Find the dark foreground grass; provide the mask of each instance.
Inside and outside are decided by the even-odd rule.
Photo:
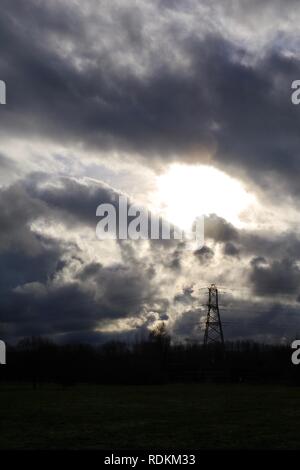
[[[145,449],[155,448],[164,449],[214,449],[253,449],[257,448],[292,449],[300,448],[299,430],[300,414],[300,389],[274,386],[224,385],[176,385],[154,386],[95,386],[89,385],[77,386],[64,389],[57,386],[45,386],[39,390],[33,390],[28,386],[0,385],[0,416],[1,424],[0,449]]]

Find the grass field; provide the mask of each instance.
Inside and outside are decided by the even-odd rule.
[[[28,386],[0,385],[0,415],[1,424],[0,445],[1,449],[147,449],[153,448],[166,449],[186,448],[195,449],[227,448],[246,449],[267,448],[300,449],[299,427],[300,417],[300,389],[274,386],[224,385],[176,385],[154,386],[77,386],[64,389],[57,386],[45,386],[39,390],[33,390]]]

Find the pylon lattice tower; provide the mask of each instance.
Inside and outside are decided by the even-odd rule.
[[[218,290],[215,284],[211,284],[208,288],[208,303],[207,305],[208,309],[207,313],[205,329],[204,338],[204,346],[215,343],[220,343],[224,349],[224,339],[222,326],[219,309],[218,300]]]

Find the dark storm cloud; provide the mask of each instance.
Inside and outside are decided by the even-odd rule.
[[[65,266],[65,262],[62,258],[69,248],[66,243],[56,241],[39,235],[36,240],[36,244],[39,243],[39,250],[33,254],[27,253],[19,250],[15,247],[0,254],[0,275],[1,283],[0,292],[5,292],[24,284],[38,281],[45,283],[49,280]]]
[[[27,284],[20,285],[13,289],[7,285],[2,287],[0,304],[1,312],[1,319],[6,337],[15,340],[23,336],[42,335],[49,335],[53,336],[62,335],[70,336],[76,333],[76,337],[85,336],[93,333],[96,327],[102,325],[104,321],[110,322],[121,318],[132,317],[139,319],[144,306],[155,302],[155,294],[150,282],[136,266],[115,265],[105,268],[100,265],[85,265],[72,282],[65,281],[58,283],[49,278],[45,281],[45,276],[53,270],[56,275],[63,266],[44,266],[38,265],[42,260],[33,258],[30,270],[22,269],[22,276],[18,278],[17,272],[12,272],[12,284],[26,280]],[[13,270],[12,257],[8,255],[10,263],[10,270]],[[16,262],[23,262],[19,258]]]
[[[1,227],[0,238],[0,250],[10,248],[19,252],[36,253],[40,251],[40,243],[41,239],[32,228],[32,223],[44,219],[49,224],[63,222],[65,226],[87,226],[95,230],[97,221],[96,210],[99,204],[108,203],[117,204],[117,193],[107,186],[94,182],[85,183],[71,178],[55,177],[40,173],[28,175],[25,179],[20,180],[8,187],[0,187],[0,223]]]
[[[198,32],[183,23],[170,22],[158,40],[153,31],[147,36],[149,28],[145,3],[108,9],[108,2],[84,2],[84,6],[65,1],[53,2],[2,0],[0,22],[0,78],[7,82],[7,105],[1,108],[0,137],[22,137],[66,144],[81,142],[98,150],[139,151],[150,164],[168,162],[172,160],[211,163],[253,182],[276,199],[299,194],[299,136],[300,110],[290,102],[290,83],[300,77],[300,62],[295,54],[287,54],[283,44],[292,42],[292,31],[270,38],[268,45],[257,53],[240,46],[225,31],[204,29]],[[90,263],[79,247],[38,233],[33,224],[40,221],[54,229],[59,222],[64,228],[95,230],[97,206],[103,201],[115,204],[117,195],[111,188],[70,178],[51,178],[47,175],[36,174],[0,190],[0,274],[1,284],[0,311],[11,338],[35,334],[61,335],[67,338],[99,338],[94,330],[99,321],[139,317],[144,308],[153,309],[153,317],[142,317],[144,328],[157,318],[166,318],[169,302],[157,294],[156,276],[159,270],[167,270],[167,275],[181,276],[185,251],[180,245],[152,241],[151,260],[141,261],[131,243],[118,243],[122,262],[105,268],[100,262]],[[285,233],[280,236],[239,230],[222,218],[212,215],[206,219],[205,234],[210,243],[221,245],[227,261],[244,263],[253,290],[257,296],[281,295],[298,296],[300,242],[295,234]],[[252,19],[258,18],[264,2],[230,2],[219,10],[243,21],[243,6]],[[194,2],[158,2],[154,24],[162,13],[174,18],[195,7]],[[195,252],[194,262],[208,271],[211,260],[217,263],[217,251],[207,246]],[[177,323],[174,330],[181,336],[191,330],[193,322],[199,318],[199,311],[191,309]],[[1,178],[18,175],[18,168],[0,153]],[[174,295],[176,306],[194,302],[189,290]],[[278,311],[271,308],[265,323],[271,332],[274,325],[269,319]],[[283,2],[272,3],[275,15],[282,12]],[[66,271],[72,279],[55,281]],[[91,6],[91,14],[84,16],[86,8]],[[72,264],[77,259],[77,272]]]
[[[206,263],[210,262],[214,255],[214,251],[210,248],[207,246],[203,246],[202,248],[195,251],[194,254],[196,256],[200,263]]]
[[[224,254],[228,256],[238,256],[240,251],[239,250],[234,243],[228,242],[227,242],[224,247]]]
[[[141,310],[141,306],[154,300],[155,292],[151,285],[151,279],[146,275],[141,275],[142,266],[133,264],[126,266],[122,264],[116,264],[109,267],[104,267],[97,263],[93,263],[84,267],[83,271],[78,274],[77,278],[90,285],[92,283],[95,287],[96,295],[98,289],[101,296],[101,302],[108,318],[114,318],[115,316],[138,315]]]
[[[8,292],[3,297],[1,301],[1,308],[2,312],[1,317],[7,331],[9,337],[16,339],[23,336],[42,335],[54,335],[66,332],[93,330],[99,317],[99,312],[96,303],[93,298],[83,287],[78,284],[63,284],[59,286],[47,286],[37,283],[29,287]]]
[[[201,151],[214,153],[215,164],[254,180],[274,193],[269,179],[275,181],[281,191],[298,193],[299,160],[298,156],[300,113],[296,106],[291,105],[290,89],[291,81],[300,77],[300,63],[294,56],[284,54],[270,44],[267,51],[255,60],[244,50],[215,32],[206,33],[199,37],[194,32],[186,33],[170,26],[166,32],[170,47],[176,47],[189,66],[173,67],[164,62],[159,47],[152,55],[151,66],[146,75],[135,73],[139,66],[139,48],[145,54],[149,46],[145,38],[143,8],[133,10],[131,5],[108,12],[102,3],[103,15],[86,22],[80,10],[64,2],[48,5],[31,0],[25,3],[20,1],[2,3],[0,31],[1,72],[9,87],[8,105],[3,113],[2,132],[45,136],[66,141],[81,141],[88,145],[95,144],[105,147],[137,150],[146,155],[159,155],[159,159],[169,159],[174,152],[180,160],[201,159]],[[132,67],[123,67],[116,49],[108,49],[116,30],[126,46],[124,58],[132,57]],[[96,31],[97,49],[89,34],[89,28]],[[113,28],[107,27],[110,20]]]
[[[237,229],[231,224],[224,219],[220,217],[215,214],[211,214],[205,218],[205,238],[212,239],[217,242],[225,242],[237,240],[239,237],[239,233]]]
[[[27,335],[48,335],[63,338],[96,337],[93,330],[104,321],[108,322],[124,318],[131,318],[139,320],[138,329],[145,328],[159,318],[165,318],[167,314],[168,301],[159,295],[155,277],[156,272],[153,263],[139,258],[136,246],[129,241],[119,241],[119,245],[122,261],[105,267],[99,262],[88,262],[82,247],[58,237],[52,238],[36,231],[33,225],[39,220],[43,222],[43,226],[54,227],[59,223],[67,229],[80,227],[94,232],[97,221],[95,215],[96,207],[103,202],[116,202],[115,193],[110,188],[92,181],[82,182],[69,178],[54,178],[45,174],[33,174],[9,187],[0,189],[0,223],[2,227],[0,250],[0,310],[6,338],[13,341]]]
[[[269,231],[261,233],[253,231],[241,231],[239,240],[240,244],[240,250],[246,255],[252,254],[256,256],[260,256],[270,258],[286,258],[293,259],[296,261],[300,259],[300,240],[297,233],[291,230],[292,231],[284,231],[280,234],[275,235]]]
[[[270,231],[261,231],[238,229],[234,227],[224,219],[215,215],[211,215],[205,219],[205,237],[208,241],[212,240],[213,242],[222,246],[222,251],[226,256],[233,257],[245,267],[245,263],[249,264],[244,273],[244,280],[248,280],[250,289],[257,295],[263,297],[275,296],[283,302],[288,298],[293,301],[298,297],[300,289],[300,272],[299,268],[300,252],[300,240],[296,233],[292,231],[284,231],[280,234],[275,234]],[[207,255],[211,251],[210,247],[206,246],[198,251],[203,253],[202,257]]]
[[[271,231],[238,229],[224,219],[214,214],[205,217],[205,238],[212,241],[223,245],[224,254],[230,256],[236,256],[241,255],[242,257],[257,256],[255,257],[264,256],[270,259],[290,258],[296,261],[300,259],[300,240],[297,234],[291,230],[275,234]],[[211,248],[205,246],[203,255]]]
[[[46,209],[42,202],[33,198],[29,195],[22,181],[17,183],[7,188],[0,188],[0,223],[1,227],[0,236],[0,251],[10,248],[22,252],[30,253],[39,252],[40,248],[39,240],[34,232],[30,228],[32,222],[40,217],[44,213]]]
[[[0,264],[1,291],[0,302],[1,318],[7,338],[14,340],[27,335],[50,335],[65,340],[91,337],[93,341],[102,341],[104,337],[95,333],[95,328],[104,323],[127,318],[137,320],[136,331],[145,332],[155,320],[167,318],[173,306],[189,307],[190,314],[183,312],[174,327],[174,334],[182,338],[191,330],[194,335],[198,334],[193,325],[195,319],[199,320],[200,310],[194,308],[198,301],[198,292],[190,285],[169,299],[161,294],[158,268],[179,277],[186,252],[179,244],[177,248],[160,243],[151,245],[151,256],[146,259],[140,256],[138,243],[134,244],[130,241],[117,241],[121,257],[121,262],[105,266],[98,262],[87,261],[83,249],[61,238],[54,239],[35,231],[33,224],[39,219],[53,228],[57,222],[67,228],[95,230],[95,207],[102,202],[115,202],[116,195],[112,189],[90,180],[79,181],[72,178],[56,178],[43,174],[34,174],[1,190],[1,203],[0,222],[2,226],[0,252]],[[249,288],[260,297],[275,295],[282,303],[287,295],[296,300],[299,293],[300,274],[296,263],[300,253],[298,240],[295,235],[287,233],[278,238],[271,237],[236,229],[224,219],[211,215],[207,220],[207,234],[212,243],[221,244],[228,255],[233,256],[239,249],[239,261],[248,263]],[[211,260],[217,261],[212,248],[206,246],[194,254],[195,264],[209,270]],[[242,317],[251,307],[250,300],[247,305],[236,305]],[[233,331],[238,336],[243,331],[247,336],[247,327]],[[265,257],[259,256],[260,248]]]
[[[197,300],[197,298],[193,296],[194,290],[192,286],[188,287],[185,287],[182,292],[178,294],[174,297],[174,301],[176,302],[180,302],[180,303],[189,305]]]
[[[31,270],[34,275],[34,281],[39,275],[40,281],[26,284],[15,289],[9,289],[3,290],[0,303],[1,309],[1,319],[5,326],[5,331],[9,337],[15,339],[28,335],[60,335],[71,336],[75,334],[78,339],[82,333],[82,339],[87,335],[92,334],[97,326],[103,325],[103,321],[110,321],[127,317],[140,317],[143,305],[154,303],[155,297],[151,284],[136,266],[117,265],[109,267],[94,264],[92,265],[85,265],[72,282],[63,282],[57,283],[44,280],[41,274],[41,268],[33,265]]]
[[[206,313],[199,309],[188,309],[175,321],[172,330],[173,334],[178,335],[181,339],[190,338],[195,335],[198,339],[202,337],[203,333],[201,329],[199,319],[201,315]]]
[[[60,178],[50,178],[47,185],[40,185],[38,180],[33,182],[32,177],[26,184],[27,190],[30,195],[37,200],[41,201],[55,213],[55,216],[63,220],[66,225],[86,225],[95,228],[97,219],[96,216],[96,210],[99,204],[109,203],[117,207],[118,197],[118,193],[106,185],[89,180],[85,183],[71,178],[62,177]]]
[[[263,294],[270,295],[295,294],[299,292],[300,278],[300,272],[299,268],[293,259],[285,258],[278,260],[273,260],[269,263],[263,258],[259,257],[253,259],[251,263],[252,269],[250,275],[250,279],[253,285],[255,292],[261,295]]]
[[[228,308],[229,314],[221,312],[224,323],[224,331],[225,337],[229,337],[233,340],[240,340],[246,337],[254,341],[271,342],[288,342],[295,338],[295,334],[299,331],[300,325],[300,318],[296,307],[284,305],[274,302],[270,306],[263,303],[252,305],[248,301],[239,306],[239,313]]]

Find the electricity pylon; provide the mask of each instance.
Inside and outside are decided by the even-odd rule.
[[[208,288],[208,302],[207,306],[208,308],[206,320],[206,324],[204,336],[204,346],[214,343],[220,343],[224,349],[224,339],[222,325],[219,311],[218,300],[218,290],[215,284],[211,284]]]

